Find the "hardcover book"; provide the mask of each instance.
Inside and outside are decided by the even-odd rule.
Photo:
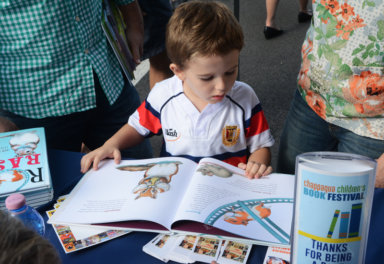
[[[207,234],[244,242],[265,245],[276,245],[289,246],[289,238],[293,209],[294,176],[286,174],[272,174],[262,178],[251,180],[245,177],[243,170],[218,160],[207,158],[203,159],[197,164],[189,159],[172,157],[141,160],[124,160],[117,166],[112,160],[103,161],[99,169],[88,171],[49,221],[49,223],[70,225],[83,224],[95,224],[117,229],[137,230],[168,233],[172,232],[192,234]]]
[[[101,25],[105,35],[118,60],[123,71],[129,81],[134,80],[134,71],[136,67],[136,64],[134,60],[128,44],[126,40],[125,28],[126,28],[122,15],[120,11],[113,1],[104,0],[102,4],[103,5],[102,14],[102,20]]]
[[[18,192],[24,194],[29,205],[37,207],[51,201],[53,197],[53,191],[48,161],[46,144],[44,128],[33,128],[8,132],[0,133],[0,209],[5,209],[5,198],[12,193]]]

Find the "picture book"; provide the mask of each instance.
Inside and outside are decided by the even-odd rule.
[[[31,128],[33,129],[16,130],[16,131],[0,133],[0,209],[5,207],[4,202],[7,196],[14,192],[23,193],[25,196],[28,204],[35,207],[46,203],[52,200],[53,194],[52,184],[48,162],[46,142],[44,128]]]
[[[290,264],[290,248],[285,248],[279,247],[269,246],[266,253],[263,264]]]
[[[294,176],[286,174],[272,174],[260,179],[250,180],[244,176],[244,171],[221,161],[209,158],[202,159],[198,164],[188,159],[173,157],[139,160],[123,160],[118,166],[111,160],[102,161],[98,170],[91,170],[85,174],[67,198],[49,221],[55,224],[94,224],[116,228],[157,232],[179,232],[215,235],[224,238],[252,240],[252,243],[268,245],[272,244],[288,246],[292,218],[293,204]]]
[[[292,248],[291,263],[301,262],[305,263],[322,264],[338,263],[351,264],[365,263],[365,253],[367,245],[376,170],[376,161],[367,157],[345,153],[327,152],[313,152],[301,154],[297,158],[295,200]]]
[[[143,246],[143,251],[150,255],[163,261],[164,262],[168,262],[169,260],[181,263],[193,263],[197,261],[208,263],[215,261],[221,264],[239,264],[246,263],[252,247],[252,244],[242,243],[237,241],[223,240],[216,237],[173,234],[160,234]]]
[[[129,231],[123,230],[112,230],[108,228],[104,228],[92,226],[73,226],[57,225],[53,225],[54,230],[62,246],[65,253],[70,253],[96,245],[102,243],[129,233]],[[66,196],[62,196],[58,198],[58,200],[53,209],[46,212],[49,219],[54,214],[56,209],[60,207],[61,203],[65,200]]]
[[[102,4],[103,5],[102,16],[102,20],[101,25],[105,35],[118,60],[123,71],[129,81],[134,80],[134,71],[136,67],[136,64],[134,60],[130,49],[126,39],[125,29],[126,27],[121,13],[119,9],[113,1],[108,0],[104,0]]]

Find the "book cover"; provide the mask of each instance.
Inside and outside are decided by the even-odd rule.
[[[364,263],[374,188],[376,162],[366,157],[344,153],[322,152],[299,154],[296,163],[296,176],[295,203],[292,239],[292,263],[304,263],[321,264],[336,263],[353,264]]]
[[[264,264],[290,264],[289,259],[290,261],[290,248],[272,247],[271,245],[267,250],[263,263]]]
[[[31,200],[42,199],[44,203],[51,200],[53,193],[50,172],[48,162],[47,152],[44,128],[34,128],[30,129],[20,130],[10,132],[0,133],[0,189],[1,207],[4,207],[4,199],[10,194],[16,192],[23,193],[26,197],[28,203]]]
[[[220,161],[212,159],[202,159],[199,164],[184,158],[168,157],[155,159],[139,160],[124,160],[118,166],[111,160],[104,161],[97,171],[92,170],[86,173],[70,194],[68,198],[48,222],[56,224],[95,224],[116,229],[124,229],[167,233],[172,232],[194,234],[209,234],[224,238],[230,238],[260,244],[272,244],[289,246],[291,224],[293,208],[294,175],[274,174],[258,179],[252,180],[245,178],[243,170]]]
[[[134,71],[136,67],[136,64],[134,60],[128,44],[126,40],[125,28],[126,28],[125,24],[120,11],[114,2],[108,0],[104,0],[102,4],[102,20],[101,25],[105,35],[118,60],[123,71],[129,81],[134,80]]]

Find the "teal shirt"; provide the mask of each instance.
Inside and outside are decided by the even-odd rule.
[[[101,0],[1,0],[0,5],[0,109],[6,110],[25,117],[34,118],[40,118],[65,115],[90,109],[96,107],[96,100],[93,76],[94,69],[100,81],[101,86],[111,104],[113,104],[120,94],[124,84],[123,76],[118,62],[103,33],[101,26]],[[116,1],[120,5],[129,3],[134,0]]]

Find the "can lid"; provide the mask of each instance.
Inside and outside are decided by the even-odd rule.
[[[7,209],[10,210],[15,210],[20,208],[26,204],[25,196],[23,194],[17,193],[13,193],[6,198],[5,203]]]

